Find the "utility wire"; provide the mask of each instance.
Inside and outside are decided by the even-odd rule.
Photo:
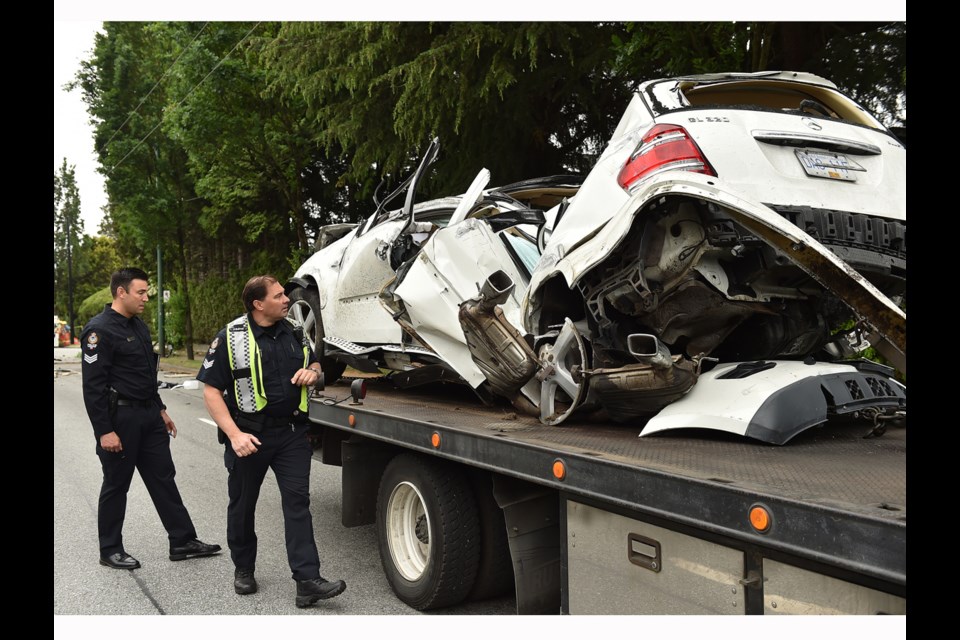
[[[256,23],[213,68],[193,87],[184,96],[171,110],[171,112],[176,109],[217,69],[262,22]],[[119,161],[111,167],[108,173],[112,173],[118,167],[144,142],[161,126],[163,119],[162,115],[160,121]]]
[[[145,102],[153,92],[160,85],[163,80],[170,72],[179,60],[199,37],[210,22],[206,22],[190,43],[183,49],[181,53],[166,70],[161,77],[140,102],[137,106],[127,117],[122,124],[118,127],[105,144],[104,147],[105,149],[110,143]]]

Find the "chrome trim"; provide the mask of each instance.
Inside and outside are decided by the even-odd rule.
[[[689,136],[680,131],[672,131],[657,136],[648,142],[639,145],[630,156],[629,161],[633,161],[640,156],[645,154],[658,146],[681,140],[685,140],[690,139]]]
[[[875,145],[858,141],[816,134],[797,132],[762,130],[755,130],[750,133],[756,140],[769,144],[784,146],[817,146],[824,147],[832,151],[863,155],[880,155],[882,152],[880,147]]]

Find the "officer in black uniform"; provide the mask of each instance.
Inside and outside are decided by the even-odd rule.
[[[103,481],[99,499],[98,517],[100,564],[119,569],[137,569],[141,564],[124,550],[122,534],[128,490],[136,468],[139,472],[169,536],[170,559],[175,561],[216,554],[222,547],[199,541],[191,519],[183,503],[174,479],[175,469],[170,450],[170,437],[176,437],[177,430],[157,392],[158,357],[153,353],[149,330],[139,317],[148,299],[147,274],[140,269],[126,268],[112,274],[110,286],[114,301],[87,323],[81,336],[83,391],[85,405],[97,442],[96,451],[103,469]]]
[[[344,580],[329,581],[321,577],[309,505],[309,482],[312,448],[308,439],[307,388],[320,380],[320,366],[301,329],[286,320],[289,301],[276,277],[265,275],[250,278],[241,295],[247,313],[228,324],[213,340],[196,378],[205,383],[204,400],[209,413],[219,427],[225,447],[224,459],[228,474],[228,543],[235,566],[234,588],[237,594],[250,594],[258,591],[254,574],[257,552],[255,513],[260,488],[268,468],[273,470],[281,495],[288,562],[297,585],[296,605],[301,608],[342,593],[346,586]]]

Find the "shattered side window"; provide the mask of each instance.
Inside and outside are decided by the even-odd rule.
[[[526,271],[527,275],[532,274],[540,258],[540,253],[535,243],[523,235],[518,234],[507,231],[502,234],[512,249],[514,253],[520,260]]]

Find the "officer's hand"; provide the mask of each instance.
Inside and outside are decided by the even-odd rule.
[[[117,453],[123,450],[122,444],[120,439],[116,432],[111,432],[100,436],[100,446],[106,451],[113,453]]]
[[[257,447],[262,444],[256,437],[251,434],[241,431],[235,436],[231,438],[231,444],[233,449],[237,456],[241,457],[245,457],[257,452]]]
[[[165,426],[170,436],[175,438],[177,435],[177,429],[172,419],[168,415],[165,410],[161,410],[160,415],[163,420]]]
[[[319,381],[320,375],[315,370],[307,368],[301,368],[296,372],[291,380],[291,383],[300,386],[314,385]]]

